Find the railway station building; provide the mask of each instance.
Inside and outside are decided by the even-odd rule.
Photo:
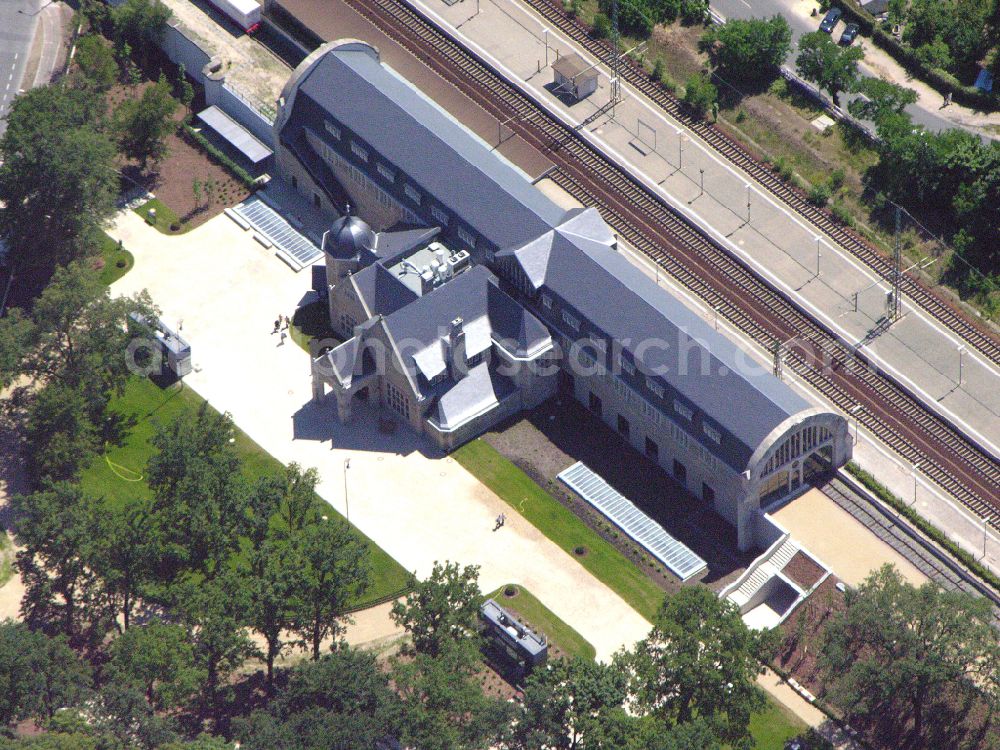
[[[323,242],[330,325],[344,340],[312,361],[314,400],[335,405],[338,418],[347,420],[357,399],[381,406],[447,451],[563,389],[735,526],[741,550],[764,545],[761,511],[847,462],[852,452],[844,417],[811,405],[639,270],[618,251],[617,239],[595,208],[563,210],[534,186],[529,178],[382,62],[376,49],[362,41],[341,40],[321,46],[299,65],[284,88],[275,125],[276,174],[332,218]]]

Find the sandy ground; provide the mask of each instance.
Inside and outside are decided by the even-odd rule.
[[[810,727],[819,727],[828,719],[825,715],[797,693],[775,673],[770,669],[766,669],[765,673],[757,677],[757,684],[776,700],[790,710]]]
[[[791,533],[793,538],[805,547],[848,585],[857,586],[872,572],[886,563],[894,564],[905,579],[916,586],[928,581],[924,574],[818,490],[812,489],[771,515],[783,527]]]
[[[110,233],[135,252],[136,267],[113,286],[113,292],[126,294],[147,287],[169,322],[183,319],[183,331],[192,344],[195,369],[184,381],[218,409],[230,412],[239,426],[279,461],[318,467],[322,478],[318,493],[409,570],[426,577],[436,560],[450,560],[481,565],[480,586],[487,591],[509,582],[523,585],[594,645],[601,660],[646,635],[650,625],[628,605],[521,517],[510,517],[510,508],[453,460],[435,453],[427,442],[401,426],[393,435],[381,434],[372,409],[358,403],[351,423],[339,425],[333,403],[312,404],[308,354],[289,342],[283,345],[271,332],[277,313],[289,314],[306,297],[310,282],[307,274],[295,274],[224,215],[178,238],[159,234],[131,212],[121,213]],[[505,528],[494,534],[493,519],[501,512],[509,514]]]

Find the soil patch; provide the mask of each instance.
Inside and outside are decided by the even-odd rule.
[[[672,534],[708,562],[708,571],[700,581],[718,590],[740,575],[753,558],[753,553],[740,553],[737,548],[735,530],[702,501],[695,498],[656,465],[636,451],[618,435],[569,396],[561,395],[546,402],[528,415],[502,424],[482,437],[490,444],[637,565],[664,590],[675,593],[682,585],[678,578],[640,548],[596,510],[556,479],[558,474],[576,461],[583,461]]]
[[[788,562],[781,572],[787,577],[804,589],[808,590],[820,580],[825,571],[821,566],[805,553],[799,550]]]

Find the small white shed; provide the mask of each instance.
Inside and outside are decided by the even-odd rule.
[[[577,100],[581,99],[593,93],[597,89],[598,77],[597,67],[588,63],[577,53],[560,56],[553,65],[554,80],[558,92],[568,94]]]

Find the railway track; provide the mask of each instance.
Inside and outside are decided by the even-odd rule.
[[[856,232],[834,220],[829,214],[808,202],[804,194],[781,179],[741,144],[718,128],[688,114],[682,103],[649,77],[641,67],[629,58],[623,61],[622,76],[628,84],[654,102],[731,163],[741,169],[776,198],[823,232],[890,284],[893,273],[893,263]],[[902,274],[901,291],[921,308],[993,362],[1000,362],[1000,338],[970,318],[910,275]],[[558,0],[521,0],[599,60],[608,60],[613,53],[606,41],[593,39],[575,19],[567,16]]]
[[[518,135],[547,155],[557,167],[549,177],[586,205],[602,206],[618,234],[717,310],[753,340],[767,346],[796,337],[784,356],[786,365],[846,412],[861,404],[864,408],[854,413],[860,423],[883,440],[974,511],[1000,530],[1000,465],[884,376],[871,370],[860,357],[706,237],[699,229],[674,213],[634,178],[584,142],[580,136],[547,113],[467,50],[451,40],[413,10],[395,0],[346,0],[348,5],[454,85],[492,116],[507,123]]]
[[[908,521],[884,506],[872,502],[839,475],[821,487],[821,491],[884,542],[895,550],[926,576],[948,590],[957,590],[991,599],[995,609],[1000,607],[1000,594],[981,581],[910,525]]]

